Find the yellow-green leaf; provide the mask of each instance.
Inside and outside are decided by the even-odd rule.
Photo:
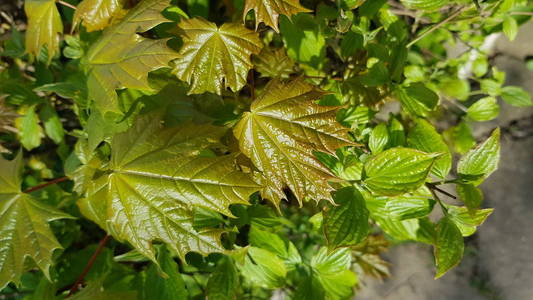
[[[26,0],[24,6],[25,12],[28,19],[28,26],[26,34],[26,52],[30,53],[34,55],[38,55],[41,48],[46,45],[47,47],[49,60],[51,60],[59,50],[59,43],[60,39],[59,34],[63,32],[63,27],[60,15],[56,6],[55,0]]]
[[[470,182],[477,186],[486,178],[492,174],[497,169],[500,158],[500,130],[498,127],[486,141],[480,144],[466,153],[459,161],[457,167],[457,171],[461,180],[468,182]]]
[[[86,65],[88,76],[87,84],[90,98],[96,101],[97,107],[104,112],[110,111],[120,112],[115,89],[128,88],[151,90],[147,80],[149,72],[167,66],[169,61],[177,57],[177,53],[168,47],[166,39],[153,40],[144,37],[139,34],[167,21],[160,13],[169,5],[170,0],[144,0],[136,6],[118,23],[106,29],[98,40],[92,45],[83,61]]]
[[[0,291],[10,282],[20,285],[20,277],[26,270],[25,258],[30,257],[49,279],[49,269],[52,264],[52,257],[54,250],[61,248],[47,222],[63,218],[69,218],[69,216],[41,203],[28,194],[23,193],[20,188],[22,171],[22,156],[20,153],[14,160],[8,161],[0,157]]]
[[[237,23],[225,23],[219,27],[214,23],[205,20],[201,18],[180,21],[179,27],[184,43],[180,51],[180,57],[176,62],[175,72],[179,79],[187,82],[192,85],[188,94],[200,94],[206,92],[212,92],[220,95],[224,89],[229,88],[235,92],[240,90],[246,83],[248,71],[252,68],[251,55],[259,53],[262,46],[258,34]]]
[[[372,192],[383,195],[392,196],[400,195],[407,192],[416,190],[423,185],[434,162],[439,155],[434,153],[427,153],[412,149],[406,148],[394,148],[382,152],[365,163],[364,170],[365,174],[364,181],[366,185]]]
[[[175,252],[183,258],[187,252],[194,251],[204,254],[223,251],[219,239],[220,231],[207,231],[197,232],[193,227],[193,207],[201,207],[231,216],[229,204],[247,204],[249,195],[258,190],[259,186],[246,174],[236,170],[233,156],[207,157],[198,156],[202,150],[209,146],[216,146],[220,137],[224,132],[222,128],[205,125],[185,125],[173,128],[163,128],[159,117],[147,116],[136,121],[132,128],[125,132],[115,135],[111,141],[111,157],[108,169],[90,183],[86,198],[79,202],[82,213],[105,229],[119,240],[126,240],[141,253],[155,261],[152,240],[166,242]]]
[[[463,256],[464,248],[464,241],[461,232],[455,223],[449,217],[445,217],[440,220],[436,227],[436,238],[434,252],[437,271],[435,278],[438,278],[442,276],[449,270],[459,264]]]
[[[285,197],[283,189],[288,188],[292,191],[300,203],[307,197],[318,201],[322,199],[332,200],[330,193],[333,189],[329,186],[328,181],[336,178],[313,154],[314,150],[334,155],[337,148],[354,144],[349,141],[347,134],[348,129],[339,124],[336,119],[337,106],[321,106],[315,103],[325,93],[300,79],[291,82],[285,83],[278,80],[271,81],[265,88],[263,93],[252,103],[250,112],[246,112],[234,129],[234,134],[239,141],[241,151],[253,161],[254,165],[264,174],[264,185],[263,196],[277,204]]]
[[[75,12],[73,22],[73,27],[77,26],[77,24],[83,24],[89,32],[103,29],[111,24],[112,18],[120,12],[126,0],[84,0],[80,3],[79,3]]]
[[[260,22],[264,22],[268,26],[272,27],[276,32],[279,32],[278,21],[280,13],[289,17],[300,12],[309,12],[311,11],[300,5],[298,0],[246,0],[244,10],[243,18],[245,18],[249,11],[254,10],[256,22],[256,28]]]
[[[286,52],[283,48],[275,50],[268,48],[264,48],[259,55],[255,56],[253,60],[255,68],[254,69],[260,73],[261,77],[280,78],[288,78],[294,71],[294,62],[287,56]]]

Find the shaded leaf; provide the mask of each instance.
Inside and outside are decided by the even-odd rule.
[[[179,27],[184,43],[180,51],[180,57],[176,62],[174,71],[180,80],[188,82],[191,86],[188,94],[198,94],[209,92],[220,94],[228,87],[235,92],[239,91],[246,83],[248,72],[252,67],[250,55],[259,53],[262,46],[258,34],[237,23],[225,23],[219,27],[215,24],[200,18],[180,21]]]
[[[71,217],[38,201],[28,194],[22,193],[21,188],[23,162],[21,152],[14,160],[8,161],[0,157],[0,235],[1,239],[0,256],[0,291],[10,282],[20,285],[21,274],[26,271],[26,258],[30,257],[41,270],[48,279],[50,280],[49,269],[52,264],[52,256],[55,250],[62,248],[56,239],[48,224],[50,221]]]
[[[150,90],[148,79],[148,72],[167,66],[169,61],[177,57],[177,53],[166,46],[167,39],[153,40],[144,37],[137,33],[145,32],[158,25],[168,21],[160,14],[169,4],[170,0],[144,0],[136,6],[118,23],[106,29],[97,41],[92,44],[82,61],[86,65],[88,77],[87,82],[90,98],[96,101],[97,107],[104,113],[108,111],[119,113],[120,111],[116,89],[129,88]]]
[[[284,48],[273,50],[265,46],[259,55],[254,56],[253,60],[255,68],[261,75],[261,77],[280,78],[288,78],[294,71],[294,63],[286,54]]]
[[[366,238],[369,232],[370,227],[368,221],[368,217],[369,213],[366,207],[365,200],[359,191],[353,187],[346,187],[337,191],[334,195],[334,200],[337,205],[330,208],[324,212],[324,219],[323,224],[324,232],[328,245],[329,250],[358,244]]]
[[[206,293],[207,299],[212,300],[232,300],[236,299],[237,291],[239,287],[239,275],[233,261],[230,257],[225,257],[220,260],[216,269],[209,277],[206,288]]]
[[[439,99],[438,95],[434,92],[421,83],[413,83],[406,87],[400,87],[396,90],[396,94],[399,99],[401,103],[403,108],[409,113],[416,116],[427,116],[429,112],[434,110],[438,103]]]
[[[93,179],[87,193],[87,197],[78,203],[84,215],[98,224],[119,240],[126,240],[140,252],[155,261],[152,240],[159,240],[165,242],[182,258],[189,251],[206,253],[223,251],[220,244],[218,230],[197,232],[192,227],[193,207],[202,207],[231,216],[228,206],[237,203],[246,204],[249,195],[258,190],[258,186],[248,175],[236,170],[233,156],[210,157],[199,157],[200,151],[206,147],[215,145],[224,130],[207,125],[187,125],[171,128],[163,128],[159,118],[147,116],[138,120],[132,128],[125,132],[115,135],[111,141],[111,158],[108,169],[100,177]]]
[[[279,33],[278,22],[280,13],[289,17],[300,12],[309,12],[311,11],[300,5],[298,0],[246,0],[245,3],[243,15],[243,18],[245,18],[249,11],[253,10],[255,14],[256,28],[258,27],[259,23],[264,22],[268,26],[272,27],[275,31]]]
[[[251,159],[254,164],[263,174],[266,188],[263,192],[264,197],[277,204],[285,197],[282,189],[289,187],[301,204],[306,196],[318,201],[322,199],[332,200],[329,192],[333,190],[327,182],[336,178],[313,154],[313,150],[333,154],[337,148],[352,144],[348,139],[346,134],[348,130],[336,122],[336,112],[339,107],[319,106],[313,102],[325,94],[300,79],[286,83],[275,80],[271,81],[265,88],[263,93],[252,103],[250,112],[244,113],[241,119],[234,129],[234,135],[239,141],[239,145],[242,152]]]
[[[146,272],[146,276],[143,287],[141,300],[146,300],[155,299],[162,300],[187,299],[187,292],[185,288],[185,284],[178,270],[178,265],[172,257],[170,252],[164,247],[160,247],[158,252],[157,259],[159,266],[152,263]]]
[[[465,204],[469,209],[474,209],[479,208],[483,200],[483,194],[481,190],[475,186],[471,184],[457,184],[456,187],[457,193],[459,197]]]

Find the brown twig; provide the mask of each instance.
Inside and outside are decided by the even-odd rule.
[[[69,180],[69,178],[65,176],[66,177],[61,177],[47,182],[30,188],[29,188],[23,192],[25,193],[30,193],[39,190],[48,186],[52,185]]]
[[[76,6],[73,5],[69,3],[64,1],[58,0],[57,3],[58,3],[65,6],[70,8],[74,10],[78,9],[76,7]]]
[[[448,192],[441,189],[436,186],[435,184],[431,183],[427,183],[427,186],[431,189],[439,192],[451,198],[456,199],[458,198],[452,194],[448,193]]]
[[[111,237],[110,235],[106,235],[105,237],[101,239],[95,251],[87,263],[87,264],[78,278],[69,291],[68,297],[75,293],[78,289],[80,285],[83,281],[85,277],[90,270],[94,264],[97,258],[110,238]]]

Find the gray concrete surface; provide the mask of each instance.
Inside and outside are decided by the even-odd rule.
[[[475,135],[480,138],[486,137],[495,126],[503,127],[501,167],[482,186],[485,196],[484,207],[495,207],[495,212],[473,237],[466,239],[465,258],[459,266],[438,280],[434,280],[433,258],[430,247],[409,243],[391,248],[385,257],[392,263],[392,277],[382,283],[372,279],[363,279],[364,285],[355,299],[362,300],[476,300],[480,299],[503,300],[533,300],[533,108],[515,108],[502,103],[501,115],[497,120],[476,125],[474,129]],[[531,22],[522,29],[515,43],[509,43],[505,37],[501,37],[495,44],[495,51],[503,54],[496,58],[496,65],[507,73],[507,84],[522,86],[533,95],[533,72],[525,67],[524,58],[529,55],[533,55],[533,24]]]

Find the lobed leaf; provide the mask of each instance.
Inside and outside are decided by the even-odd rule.
[[[187,252],[194,251],[204,254],[223,251],[219,239],[219,231],[195,231],[193,227],[193,207],[201,207],[232,216],[228,206],[232,204],[246,204],[250,195],[260,187],[246,174],[236,170],[233,156],[209,157],[198,156],[202,149],[216,144],[223,131],[219,128],[206,125],[187,125],[171,128],[163,128],[159,118],[148,116],[138,120],[129,131],[115,135],[111,141],[111,157],[108,170],[93,181],[87,192],[87,197],[79,202],[80,209],[85,216],[94,221],[119,240],[126,240],[141,253],[155,261],[152,241],[156,240],[166,242],[182,259]]]
[[[239,91],[246,83],[248,72],[252,68],[251,55],[260,53],[262,45],[258,34],[237,23],[225,23],[219,27],[214,23],[205,20],[201,18],[180,21],[179,26],[184,43],[180,51],[180,57],[176,62],[174,70],[179,79],[192,84],[188,94],[198,94],[209,92],[220,94],[228,87],[235,92]]]
[[[289,17],[300,12],[312,12],[300,5],[298,0],[246,0],[243,14],[243,18],[245,18],[249,11],[253,10],[255,14],[256,29],[260,23],[263,22],[268,26],[272,27],[275,31],[279,33],[278,21],[280,13]]]
[[[148,83],[148,72],[168,66],[168,62],[178,57],[177,53],[168,47],[166,39],[153,40],[144,37],[139,34],[145,32],[158,25],[168,21],[160,14],[169,4],[170,0],[144,0],[136,6],[118,23],[106,29],[97,41],[92,44],[82,62],[86,65],[89,97],[96,102],[96,106],[104,115],[107,111],[120,113],[116,89],[129,88],[150,90],[151,88]]]
[[[59,46],[60,38],[59,34],[63,32],[63,26],[59,12],[56,6],[56,0],[26,0],[24,3],[24,8],[28,21],[25,44],[26,52],[37,56],[43,46],[47,46],[48,54],[48,60],[50,61],[59,50]]]
[[[73,27],[75,27],[79,24],[83,24],[88,32],[104,29],[110,25],[113,18],[120,13],[126,1],[124,0],[84,0],[78,4],[73,19]]]
[[[277,205],[285,196],[283,189],[288,188],[293,192],[300,204],[308,197],[317,201],[324,199],[332,201],[330,192],[334,189],[328,185],[328,180],[335,180],[335,176],[313,155],[314,150],[334,154],[336,149],[348,145],[352,145],[347,136],[348,129],[336,122],[336,111],[340,108],[336,106],[321,106],[313,102],[325,94],[300,79],[286,83],[276,80],[269,82],[263,92],[251,105],[251,111],[244,114],[234,129],[234,135],[239,141],[240,150],[251,159],[254,164],[263,174],[266,188],[262,192],[263,196]]]

